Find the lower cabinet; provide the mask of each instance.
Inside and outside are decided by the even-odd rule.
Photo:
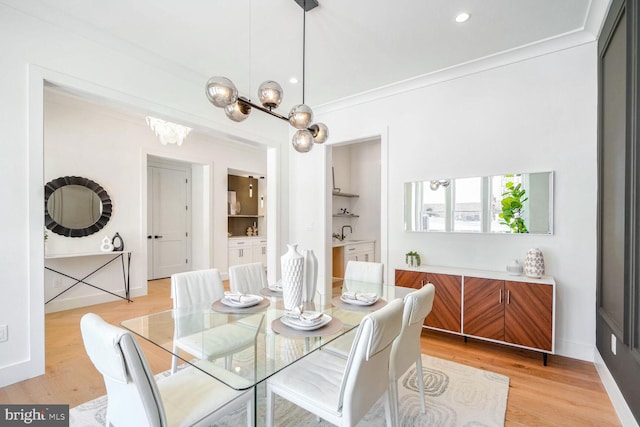
[[[552,278],[518,280],[509,280],[510,276],[495,272],[495,278],[473,276],[464,274],[458,275],[399,269],[395,274],[395,282],[397,286],[420,288],[429,282],[433,283],[436,289],[432,312],[425,321],[425,326],[464,335],[542,351],[546,362],[547,353],[554,353],[554,301],[555,283]]]
[[[332,264],[332,275],[336,278],[343,278],[347,263],[351,261],[375,262],[375,241],[363,241],[365,242],[351,243],[343,245],[338,245],[333,247]]]
[[[345,246],[345,265],[351,260],[355,261],[374,262],[375,260],[375,246],[374,242],[366,242],[364,243],[355,243],[349,244]]]
[[[252,262],[262,262],[266,268],[267,262],[267,243],[266,239],[261,239],[258,241],[254,241],[252,247]]]
[[[469,277],[465,277],[464,286],[464,324],[463,331],[465,335],[470,335],[548,351],[552,351],[552,327],[553,287],[550,285]]]
[[[444,274],[427,273],[404,270],[396,270],[395,282],[397,286],[420,288],[429,282],[433,284],[435,288],[435,296],[432,310],[425,320],[424,324],[430,327],[460,333],[461,331],[461,309],[462,287],[461,276]]]
[[[505,342],[548,351],[553,351],[553,287],[549,285],[507,281],[505,283],[506,294],[505,317]]]
[[[254,238],[229,239],[228,244],[228,265],[231,266],[256,262],[262,262],[266,267],[267,259],[267,254],[266,250],[267,246],[267,242],[266,238]]]

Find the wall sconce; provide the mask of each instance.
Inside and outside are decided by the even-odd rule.
[[[264,208],[264,197],[262,194],[260,197],[260,202],[261,208]]]
[[[250,181],[249,186],[249,197],[252,198],[253,192],[253,185]],[[253,180],[253,176],[252,176],[247,177],[251,180],[252,178]]]
[[[440,186],[447,188],[450,184],[450,180],[433,180],[431,181],[430,182],[430,186],[431,190],[435,191],[439,189]]]

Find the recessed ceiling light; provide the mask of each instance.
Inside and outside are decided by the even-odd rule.
[[[462,12],[456,16],[455,21],[458,23],[463,23],[470,19],[470,14],[465,12]]]
[[[289,80],[290,83],[293,84],[298,84],[299,82],[299,80],[295,77],[291,77]]]

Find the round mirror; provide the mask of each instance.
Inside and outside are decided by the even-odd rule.
[[[71,237],[78,237],[87,236],[95,233],[104,227],[110,219],[112,207],[111,200],[107,192],[100,185],[89,179],[80,177],[62,177],[51,181],[45,185],[45,226],[53,232],[60,235]]]

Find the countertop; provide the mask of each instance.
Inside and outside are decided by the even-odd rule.
[[[332,247],[343,247],[352,244],[370,243],[374,243],[376,241],[374,240],[350,240],[338,241],[334,240],[332,244]]]
[[[459,275],[469,277],[475,277],[511,281],[516,281],[551,285],[555,286],[555,279],[551,276],[544,276],[537,278],[529,277],[523,274],[521,275],[511,275],[506,272],[453,267],[441,266],[423,265],[419,267],[411,267],[404,265],[406,266],[396,266],[396,270],[402,270],[440,274]]]

